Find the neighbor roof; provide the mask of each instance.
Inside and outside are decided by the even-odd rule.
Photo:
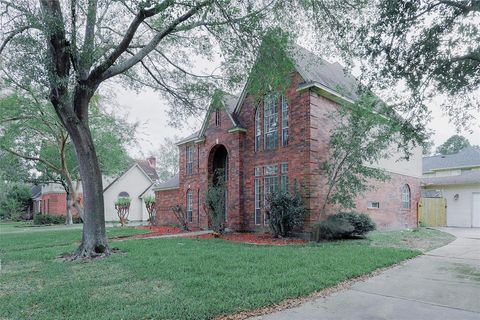
[[[35,185],[31,187],[31,198],[34,199],[39,198],[42,194],[42,190],[41,186]]]
[[[151,167],[147,160],[136,160],[136,162],[140,167],[148,176],[152,181],[154,181],[158,180],[159,177],[155,168]]]
[[[445,155],[437,155],[423,158],[423,172],[426,172],[438,170],[456,168],[465,167],[480,166],[480,148],[476,147],[468,147],[455,154]]]
[[[179,187],[179,176],[178,174],[176,175],[170,179],[164,182],[156,184],[154,187],[154,190],[164,190],[175,189]]]
[[[453,176],[437,177],[427,178],[423,178],[422,181],[425,185],[447,185],[470,184],[480,184],[480,171],[476,170],[471,170],[467,171],[463,171],[460,175]]]

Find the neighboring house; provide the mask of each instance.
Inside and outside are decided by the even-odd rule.
[[[468,147],[455,154],[447,155],[437,155],[423,158],[423,183],[425,197],[443,197],[446,201],[447,226],[456,227],[480,227],[480,148],[476,147]]]
[[[146,195],[154,195],[152,188],[154,183],[159,179],[155,168],[156,164],[156,160],[153,156],[145,160],[136,160],[134,164],[121,175],[104,188],[104,197],[105,221],[119,221],[114,204],[119,198],[128,197],[131,201],[128,220],[133,221],[144,221],[148,220],[148,214],[143,200]]]
[[[182,206],[192,227],[206,228],[209,224],[204,204],[208,185],[218,168],[226,172],[227,184],[226,227],[235,230],[254,230],[264,228],[267,224],[265,212],[265,195],[280,188],[285,188],[295,180],[308,191],[305,200],[309,215],[306,220],[305,231],[310,230],[312,224],[322,218],[320,213],[326,190],[326,175],[319,167],[329,154],[328,144],[331,130],[334,125],[330,116],[342,102],[353,102],[357,97],[355,93],[356,81],[337,63],[330,63],[297,46],[291,53],[297,70],[291,76],[291,84],[284,94],[270,95],[256,108],[252,97],[245,91],[238,97],[230,95],[224,95],[225,108],[219,109],[210,106],[200,131],[178,142],[180,154],[179,165],[179,175],[170,180],[155,187],[157,203],[157,219],[159,224],[178,223],[171,210],[172,206],[178,205]],[[417,148],[409,161],[395,162],[396,158],[382,161],[375,166],[386,169],[392,180],[385,182],[373,182],[378,190],[369,192],[357,199],[357,211],[368,212],[382,230],[416,226],[416,209],[420,194],[421,165],[421,149]],[[327,214],[336,212],[333,208],[327,207]]]
[[[154,195],[152,188],[154,183],[159,179],[155,168],[156,160],[153,156],[145,160],[136,160],[126,171],[116,178],[103,177],[104,193],[104,199],[105,221],[119,221],[114,203],[119,197],[129,197],[131,201],[130,211],[128,219],[131,221],[146,221],[149,217],[142,199],[148,195]],[[33,207],[36,213],[56,215],[66,215],[67,201],[65,191],[61,185],[54,183],[42,186],[39,192],[37,187],[33,196]],[[80,194],[82,194],[82,187],[80,186]],[[73,214],[76,214],[74,207]]]

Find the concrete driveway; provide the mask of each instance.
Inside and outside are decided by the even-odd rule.
[[[480,319],[480,229],[445,228],[441,229],[454,235],[458,238],[448,245],[434,250],[382,273],[365,281],[357,283],[347,290],[335,293],[330,296],[308,302],[298,307],[259,317],[253,319],[291,320],[296,319],[391,319],[449,319]]]

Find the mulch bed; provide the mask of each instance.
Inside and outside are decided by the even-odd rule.
[[[280,245],[299,244],[306,243],[307,241],[302,239],[294,238],[272,238],[270,234],[266,233],[232,233],[230,234],[225,234],[220,236],[219,238],[224,240],[236,242],[255,244],[262,245]],[[207,234],[203,235],[197,236],[192,236],[192,238],[207,239],[212,239],[216,237],[212,234]]]
[[[182,233],[186,233],[181,228],[170,226],[141,226],[135,228],[143,230],[149,230],[150,232],[145,234],[141,234],[115,237],[114,239],[132,239],[147,238],[165,235],[177,234]]]

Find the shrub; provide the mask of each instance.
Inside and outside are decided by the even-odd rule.
[[[23,219],[28,218],[27,211],[28,205],[31,195],[30,189],[27,185],[19,183],[3,183],[0,187],[0,219],[4,219],[19,220]]]
[[[341,239],[345,239],[363,236],[367,233],[376,229],[375,224],[368,215],[362,213],[350,212],[342,212],[337,214],[329,216],[326,220],[318,223],[314,226],[314,240],[318,241],[322,240]]]
[[[65,223],[65,217],[46,214],[37,214],[34,216],[34,220],[33,220],[35,225],[42,225],[57,224],[61,224]]]
[[[210,183],[209,187],[206,193],[205,202],[209,218],[209,222],[212,229],[216,234],[222,234],[225,229],[225,197],[226,187],[225,176],[222,169],[217,169],[214,175],[214,179]]]
[[[155,196],[149,195],[144,198],[144,202],[149,216],[148,220],[151,226],[152,225],[153,226],[155,222],[156,214],[156,209],[155,205],[156,201]]]
[[[290,234],[291,231],[296,227],[303,225],[306,213],[306,209],[300,194],[295,187],[292,192],[286,191],[280,191],[271,193],[267,197],[268,206],[267,211],[268,221],[271,232],[274,237],[284,237]]]
[[[122,228],[128,221],[129,209],[130,207],[131,199],[127,197],[119,197],[115,203],[115,209],[117,210],[117,214],[119,218]]]

